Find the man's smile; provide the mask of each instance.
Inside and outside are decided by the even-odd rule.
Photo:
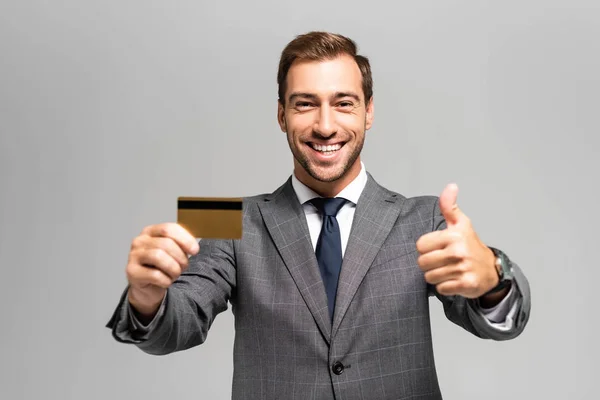
[[[325,145],[312,142],[308,142],[307,145],[317,157],[317,159],[326,160],[330,161],[335,158],[340,152],[339,150],[343,147],[345,143],[339,143]]]

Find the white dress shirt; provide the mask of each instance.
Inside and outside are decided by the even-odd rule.
[[[361,162],[361,170],[359,174],[353,181],[334,197],[340,197],[348,200],[339,211],[336,217],[340,229],[342,256],[345,254],[345,250],[347,245],[354,216],[357,202],[367,182],[367,176],[365,166]],[[317,209],[309,200],[320,196],[301,182],[293,174],[292,179],[292,185],[300,203],[302,204],[310,234],[314,250],[315,249],[322,226],[322,217]],[[514,316],[517,310],[516,297],[516,290],[513,286],[506,297],[498,304],[492,308],[488,308],[478,307],[478,311],[486,318],[490,325],[501,330],[509,330],[512,326]]]

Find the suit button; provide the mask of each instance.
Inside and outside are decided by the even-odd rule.
[[[332,369],[333,373],[337,375],[341,375],[342,374],[344,370],[344,366],[341,362],[337,361],[332,365]]]

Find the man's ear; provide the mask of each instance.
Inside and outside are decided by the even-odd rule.
[[[277,105],[278,103],[277,112],[277,117],[280,128],[283,132],[287,132],[287,127],[285,115],[285,109],[282,103],[278,100]]]
[[[366,108],[366,130],[370,129],[373,123],[374,117],[374,98],[372,95],[371,97],[368,104]]]

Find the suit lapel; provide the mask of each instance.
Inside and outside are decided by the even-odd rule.
[[[263,202],[258,204],[262,217],[274,243],[286,266],[324,337],[329,344],[331,329],[331,323],[329,317],[326,294],[319,270],[304,212],[293,189],[290,179],[271,195],[266,197]]]
[[[386,190],[376,183],[369,173],[367,183],[358,201],[344,257],[338,285],[332,332],[335,335],[348,308],[351,301],[384,241],[388,236],[398,217],[403,201],[402,197]]]

